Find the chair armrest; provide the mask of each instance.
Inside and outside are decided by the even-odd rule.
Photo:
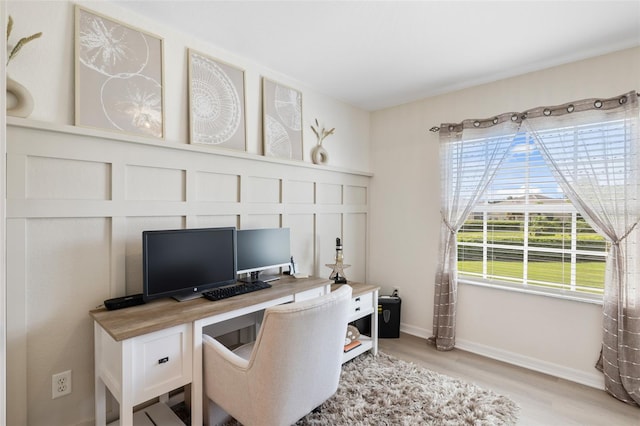
[[[219,342],[207,335],[203,335],[204,381],[204,387],[205,395],[229,413],[236,413],[243,409],[243,405],[247,402],[242,398],[237,395],[249,395],[248,376],[249,362],[231,351]]]
[[[211,360],[215,359],[215,365],[225,364],[239,370],[246,371],[250,362],[234,353],[225,346],[210,336],[203,334],[203,343],[204,347],[203,350],[207,351],[207,357]]]

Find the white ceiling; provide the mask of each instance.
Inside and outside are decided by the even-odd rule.
[[[145,16],[291,77],[320,92],[366,110],[375,110],[463,88],[640,45],[640,1],[543,1],[370,1],[202,1],[180,0],[110,0]]]

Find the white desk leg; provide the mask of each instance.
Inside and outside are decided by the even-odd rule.
[[[377,290],[373,292],[373,299],[374,309],[372,317],[371,315],[372,320],[371,322],[372,344],[373,342],[372,349],[372,353],[377,356],[378,350],[378,295],[379,291]]]
[[[119,422],[120,426],[133,426],[133,406],[128,404],[120,404],[120,417]]]
[[[122,342],[122,359],[121,363],[122,367],[122,374],[121,381],[122,385],[121,394],[121,401],[119,401],[120,426],[133,426],[133,410],[134,406],[133,401],[134,397],[133,386],[134,375],[133,370],[133,344],[131,339],[128,339]]]
[[[95,382],[95,426],[106,426],[106,387],[104,383],[96,373]]]
[[[106,387],[100,376],[102,361],[102,357],[101,336],[102,330],[97,323],[94,323],[94,378],[95,398],[94,402],[95,408],[95,426],[106,426]]]
[[[193,373],[191,389],[191,422],[192,426],[202,426],[203,422],[203,356],[202,333],[202,323],[199,321],[194,321],[193,336]]]

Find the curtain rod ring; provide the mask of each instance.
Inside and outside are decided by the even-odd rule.
[[[567,106],[567,112],[571,113],[574,112],[575,108],[576,107],[572,104],[571,104]]]
[[[494,117],[492,121],[495,126],[496,123],[497,125],[499,121],[498,117]]]
[[[543,114],[546,116],[550,116],[552,112],[549,108],[545,108],[543,111]]]
[[[594,107],[599,109],[600,108],[603,106],[603,102],[600,100],[596,100],[594,103]]]
[[[619,104],[622,105],[626,103],[627,101],[627,100],[626,96],[624,96],[619,99]]]
[[[518,120],[518,116],[517,114],[513,114],[511,117],[511,121],[513,121],[514,122]]]

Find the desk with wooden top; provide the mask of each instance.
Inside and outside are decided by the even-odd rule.
[[[167,298],[158,300],[142,305],[110,311],[103,308],[89,311],[94,321],[95,370],[95,393],[96,425],[106,425],[106,391],[107,387],[119,404],[120,426],[133,425],[133,407],[157,397],[163,400],[170,391],[191,383],[191,415],[192,425],[202,425],[203,393],[202,328],[209,326],[219,327],[219,334],[260,322],[262,311],[271,306],[318,297],[331,291],[332,282],[322,278],[311,278],[297,279],[284,275],[270,288],[214,302],[201,298],[180,302]],[[366,338],[358,351],[345,353],[345,361],[367,350],[377,353],[377,305],[378,287],[359,283],[349,283],[353,288],[351,321],[367,315],[371,315],[371,339]]]

